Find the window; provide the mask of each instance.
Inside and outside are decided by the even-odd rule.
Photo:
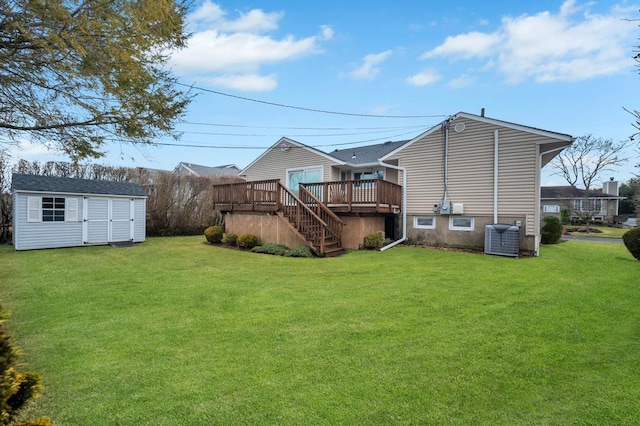
[[[384,179],[384,170],[376,170],[374,171],[358,172],[354,173],[354,180],[380,179]]]
[[[574,211],[579,212],[594,213],[598,213],[602,211],[602,199],[587,199],[585,204],[585,199],[573,199],[573,207]]]
[[[474,231],[474,218],[472,217],[450,216],[449,221],[449,230],[468,231]]]
[[[560,213],[560,206],[558,205],[546,205],[544,206],[543,207],[543,212],[546,213]]]
[[[434,216],[415,216],[414,219],[414,228],[421,229],[435,229],[436,225],[436,221]]]
[[[42,222],[63,222],[65,219],[65,198],[59,197],[42,197]]]

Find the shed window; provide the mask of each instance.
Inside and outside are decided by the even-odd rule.
[[[65,198],[59,197],[42,197],[42,222],[63,222],[65,219]]]
[[[470,231],[474,231],[474,218],[470,217],[450,216],[449,221],[449,230]]]
[[[558,205],[544,205],[543,208],[543,212],[546,213],[560,213],[560,206]]]
[[[435,229],[436,225],[435,217],[433,216],[418,216],[414,217],[414,228],[423,229]]]

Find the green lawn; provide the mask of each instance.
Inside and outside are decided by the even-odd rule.
[[[357,251],[334,259],[284,258],[231,250],[203,244],[204,237],[179,238],[153,238],[134,248],[97,247],[19,252],[0,246],[0,303],[13,314],[8,327],[23,350],[28,368],[44,374],[45,394],[30,408],[29,416],[48,415],[57,425],[364,424],[598,424],[640,424],[640,265],[621,244],[572,241],[542,248],[541,257],[517,259],[400,246],[384,252]]]

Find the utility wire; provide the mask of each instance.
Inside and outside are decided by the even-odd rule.
[[[243,125],[235,124],[213,123],[182,121],[181,124],[197,125],[206,126],[222,127],[245,128],[268,129],[304,130],[322,130],[333,131],[356,130],[398,130],[415,128],[416,129],[425,127],[423,125],[384,127],[293,127],[271,126],[265,126]]]
[[[274,106],[312,112],[337,115],[361,117],[382,118],[409,119],[426,118],[447,117],[447,115],[386,115],[366,114],[342,112],[318,109],[290,105],[249,98],[217,91],[183,83],[175,83],[178,85],[205,92],[237,99]]]

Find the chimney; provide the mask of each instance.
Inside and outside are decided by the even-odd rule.
[[[481,117],[484,117],[485,115],[485,108],[483,108],[485,107],[481,108]]]
[[[611,177],[610,180],[603,183],[603,193],[610,195],[618,196],[619,194],[619,190],[618,181],[615,181],[613,177]]]

